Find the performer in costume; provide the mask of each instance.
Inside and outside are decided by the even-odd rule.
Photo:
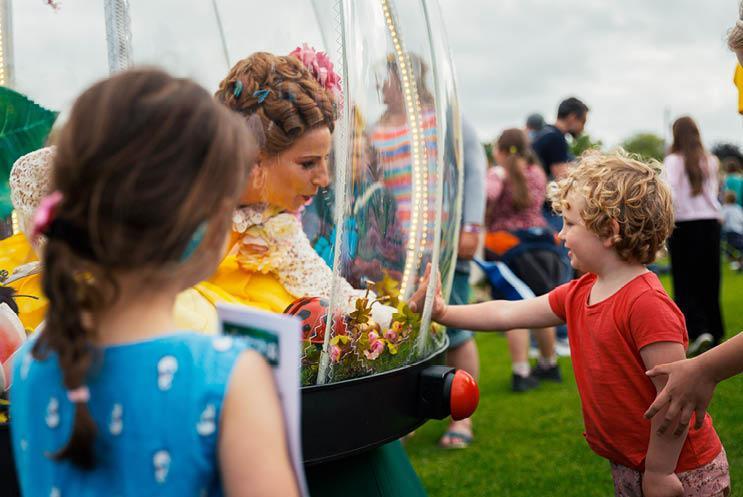
[[[288,56],[281,57],[266,53],[257,53],[237,63],[220,85],[215,96],[229,107],[248,117],[257,116],[265,136],[265,143],[243,196],[243,205],[234,213],[231,249],[209,282],[241,303],[281,313],[296,299],[302,297],[318,297],[330,299],[333,272],[312,247],[302,227],[299,215],[305,204],[309,203],[320,189],[329,186],[328,158],[340,99],[339,79],[325,53],[315,51],[305,45]],[[341,301],[347,311],[353,310],[356,299],[365,295],[367,289],[355,289],[344,279],[337,285]],[[373,318],[384,327],[389,324],[394,308],[375,304],[372,309]],[[306,67],[316,67],[313,74]]]
[[[326,55],[304,45],[285,57],[259,52],[237,63],[220,84],[216,97],[226,105],[250,119],[258,119],[265,137],[257,165],[252,170],[243,198],[243,205],[233,216],[233,234],[230,251],[209,283],[222,289],[243,303],[281,313],[297,297],[331,297],[332,271],[314,250],[302,229],[298,214],[319,190],[330,184],[327,163],[332,141],[331,137],[341,100],[339,79]],[[351,458],[306,468],[311,495],[421,496],[426,494],[398,441]],[[345,281],[339,281],[338,290],[342,302],[350,308],[363,291],[354,289]],[[389,321],[391,308],[377,305],[372,311],[375,321],[381,324]]]

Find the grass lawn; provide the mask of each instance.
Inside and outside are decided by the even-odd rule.
[[[601,497],[614,495],[608,462],[593,453],[583,440],[580,404],[569,359],[560,359],[565,380],[564,384],[544,383],[536,390],[522,394],[515,394],[510,391],[511,372],[506,339],[500,334],[478,334],[477,341],[481,357],[480,404],[474,416],[475,443],[466,450],[447,451],[436,448],[436,442],[447,426],[447,421],[431,421],[418,430],[406,445],[414,466],[431,497],[512,496],[516,497],[551,496]],[[718,433],[726,448],[730,464],[733,487],[732,496],[743,497],[743,374],[719,385],[709,409]],[[743,274],[730,272],[726,269],[723,275],[723,308],[727,338],[743,330]],[[670,292],[670,280],[665,276],[662,280]]]

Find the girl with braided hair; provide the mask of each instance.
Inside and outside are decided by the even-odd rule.
[[[23,495],[77,496],[108,495],[237,496],[298,495],[285,443],[281,412],[269,366],[240,340],[179,331],[172,312],[177,294],[211,274],[223,252],[232,213],[255,155],[246,125],[192,81],[174,78],[156,69],[126,71],[96,84],[79,96],[59,139],[52,169],[52,193],[44,198],[35,216],[32,239],[44,234],[42,286],[49,303],[44,328],[23,346],[16,356],[11,394],[12,440]]]

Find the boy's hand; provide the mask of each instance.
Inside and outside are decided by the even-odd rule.
[[[408,305],[411,311],[416,312],[422,312],[428,286],[431,274],[431,264],[428,262],[424,275],[419,282],[419,286],[410,298]],[[446,312],[447,305],[442,296],[442,288],[439,271],[435,271],[437,280],[436,289],[436,293],[434,298],[431,319],[439,322]]]
[[[669,474],[665,474],[652,471],[645,471],[642,480],[642,489],[644,497],[683,497],[684,493],[683,486],[677,475],[673,473]]]
[[[674,435],[679,437],[689,424],[692,412],[696,412],[695,429],[701,428],[705,417],[705,411],[712,397],[716,384],[696,359],[689,359],[656,366],[645,373],[651,377],[668,375],[668,381],[645,414],[645,417],[649,419],[656,415],[666,404],[670,405],[658,430],[659,433],[663,433],[678,422]]]

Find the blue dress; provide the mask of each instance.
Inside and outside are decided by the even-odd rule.
[[[44,361],[35,360],[30,353],[35,339],[27,342],[16,357],[11,395],[12,442],[23,496],[32,497],[70,497],[221,496],[222,492],[217,461],[217,446],[221,409],[232,369],[239,355],[247,346],[239,338],[201,335],[189,332],[179,332],[145,341],[105,347],[101,351],[102,361],[96,361],[89,374],[90,410],[97,426],[96,446],[96,467],[90,471],[81,470],[67,461],[56,462],[48,456],[65,446],[71,432],[74,407],[67,398],[56,356],[50,353]]]

